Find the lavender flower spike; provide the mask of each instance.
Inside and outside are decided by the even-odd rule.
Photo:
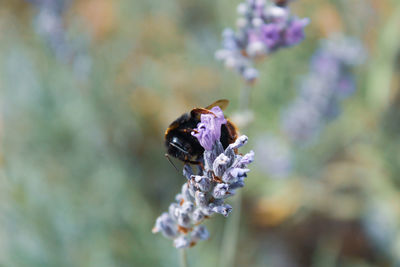
[[[356,87],[351,71],[352,67],[362,63],[365,60],[366,52],[359,40],[341,35],[333,35],[327,39],[322,40],[320,46],[313,56],[310,65],[309,73],[303,78],[298,89],[298,95],[293,101],[291,105],[287,107],[283,113],[281,127],[284,133],[288,136],[290,141],[295,144],[305,144],[314,139],[323,128],[325,124],[335,118],[340,112],[340,105],[343,100],[348,97],[355,91]],[[291,35],[290,40],[294,42],[301,37],[301,33]]]
[[[233,195],[235,191],[244,186],[244,181],[249,171],[247,167],[254,159],[254,152],[252,151],[244,155],[239,155],[235,151],[246,144],[248,140],[247,136],[241,136],[224,150],[220,141],[221,129],[222,124],[226,123],[222,110],[218,107],[211,108],[212,114],[203,114],[196,130],[193,135],[197,137],[200,143],[205,149],[203,159],[204,163],[197,173],[194,173],[191,166],[185,164],[183,174],[188,180],[183,185],[180,193],[175,196],[176,202],[171,203],[169,207],[168,212],[164,212],[161,216],[157,218],[153,233],[161,232],[165,237],[173,240],[173,243],[176,248],[186,248],[195,245],[198,241],[208,239],[209,234],[205,226],[200,225],[204,220],[217,213],[227,217],[232,211],[232,207],[225,203],[225,199]]]
[[[222,48],[215,52],[215,56],[217,60],[223,61],[227,68],[233,69],[243,77],[245,81],[251,83],[258,77],[258,71],[253,67],[255,60],[277,51],[282,48],[287,48],[299,44],[304,38],[304,29],[309,22],[308,18],[299,18],[291,13],[287,5],[289,1],[285,1],[285,4],[277,4],[267,0],[246,0],[238,5],[237,9],[239,17],[237,20],[237,30],[235,31],[229,28],[225,29],[222,35],[223,41]]]

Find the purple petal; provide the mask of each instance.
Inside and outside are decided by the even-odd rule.
[[[304,38],[304,27],[309,23],[309,19],[308,18],[305,18],[301,19],[296,19],[291,22],[285,33],[285,41],[286,45],[291,46],[297,44],[303,40]]]
[[[268,48],[272,49],[273,48],[279,43],[280,39],[280,26],[276,24],[272,23],[268,24],[266,24],[261,27],[261,37],[262,41],[266,44]]]
[[[217,106],[210,110],[214,114],[201,114],[201,122],[198,124],[196,129],[192,133],[198,140],[201,146],[206,150],[211,150],[216,141],[220,139],[221,133],[221,128],[222,124],[226,124],[226,120],[224,117],[223,111]]]

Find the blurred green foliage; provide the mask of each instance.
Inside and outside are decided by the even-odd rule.
[[[165,160],[163,137],[165,129],[172,120],[195,106],[204,106],[219,98],[229,98],[231,103],[226,114],[235,114],[242,80],[213,59],[214,52],[220,45],[220,34],[223,28],[234,24],[237,1],[185,0],[157,1],[102,0],[72,1],[63,14],[66,41],[75,53],[67,61],[59,60],[37,32],[34,24],[37,8],[25,1],[5,0],[0,3],[0,137],[2,145],[0,155],[0,266],[177,266],[177,253],[168,240],[151,233],[155,218],[166,209],[184,180]],[[298,150],[298,170],[286,179],[276,180],[254,168],[245,186],[239,246],[236,258],[236,266],[397,266],[400,262],[400,140],[399,21],[400,4],[396,1],[361,0],[351,1],[335,1],[300,0],[291,4],[295,14],[311,18],[306,40],[300,45],[275,54],[258,64],[261,76],[251,93],[251,106],[255,119],[244,133],[252,139],[278,127],[281,109],[294,97],[300,76],[306,74],[310,57],[318,44],[318,40],[338,31],[360,38],[369,50],[369,61],[357,69],[357,93],[346,101],[341,116],[326,127],[314,145]],[[225,218],[216,217],[206,223],[212,238],[189,250],[189,266],[217,266]]]

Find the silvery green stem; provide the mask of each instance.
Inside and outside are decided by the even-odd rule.
[[[239,110],[243,112],[248,110],[250,105],[250,99],[251,89],[251,84],[247,83],[245,83],[242,87],[240,91],[239,100]]]
[[[232,206],[235,209],[231,216],[227,221],[225,225],[223,238],[222,243],[223,243],[222,250],[223,250],[220,257],[220,262],[219,266],[224,267],[230,267],[234,266],[235,257],[236,253],[238,237],[240,228],[240,223],[242,195],[241,191],[238,191],[232,202]]]
[[[222,242],[222,252],[219,261],[219,266],[224,267],[230,267],[234,266],[234,262],[236,253],[238,237],[240,229],[240,222],[242,198],[242,194],[240,190],[239,190],[233,200],[232,206],[236,210],[232,214],[230,219],[226,221],[225,226]],[[249,108],[251,87],[249,83],[245,83],[241,88],[239,95],[239,110],[243,112],[247,111]]]
[[[389,103],[390,95],[390,85],[394,72],[393,66],[395,65],[396,53],[398,51],[399,47],[398,41],[400,37],[400,34],[398,30],[398,26],[400,22],[400,4],[397,2],[391,15],[380,31],[380,35],[377,42],[375,57],[370,62],[369,73],[367,76],[367,97],[373,109],[382,110]]]
[[[183,267],[188,267],[187,256],[187,254],[186,249],[178,249],[180,256],[180,266]]]

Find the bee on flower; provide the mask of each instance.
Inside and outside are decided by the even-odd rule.
[[[224,116],[222,109],[218,106],[214,106],[207,111],[201,114],[196,128],[192,130],[189,134],[200,144],[203,149],[202,155],[196,158],[199,163],[199,170],[195,173],[190,164],[197,164],[197,162],[186,162],[183,169],[183,174],[187,181],[182,186],[180,193],[177,194],[174,202],[170,204],[168,211],[157,218],[155,225],[153,229],[153,233],[161,232],[164,236],[173,240],[173,243],[176,248],[186,248],[194,245],[201,240],[206,240],[209,236],[207,229],[201,223],[214,214],[220,214],[226,217],[231,213],[232,208],[229,204],[225,203],[225,199],[234,195],[237,190],[244,186],[244,182],[248,172],[251,171],[247,167],[254,159],[254,152],[252,151],[243,155],[237,153],[238,149],[247,143],[248,139],[247,136],[243,135],[236,138],[225,147],[222,143],[222,131],[229,121]],[[166,135],[168,136],[168,129]]]

